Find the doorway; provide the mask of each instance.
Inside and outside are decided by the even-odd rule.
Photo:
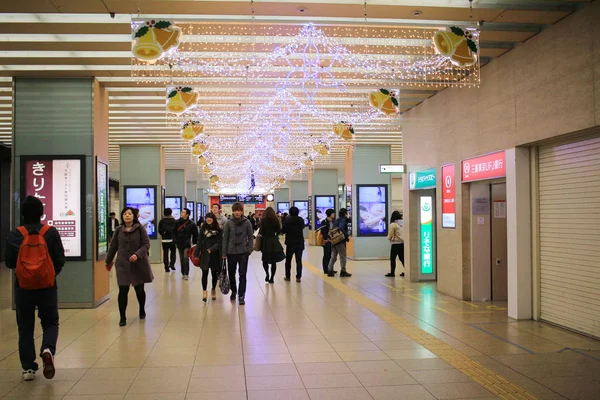
[[[506,301],[508,297],[507,252],[506,197],[506,185],[504,181],[494,182],[473,183],[470,188],[471,204],[471,298],[474,301]]]

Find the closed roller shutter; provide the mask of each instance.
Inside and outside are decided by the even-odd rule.
[[[540,272],[541,319],[583,333],[600,338],[600,132],[596,132],[567,141],[555,142],[539,147]]]

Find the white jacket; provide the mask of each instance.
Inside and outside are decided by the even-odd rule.
[[[399,244],[404,243],[403,236],[403,220],[397,220],[393,222],[390,225],[388,233],[387,238],[391,243],[392,244]]]

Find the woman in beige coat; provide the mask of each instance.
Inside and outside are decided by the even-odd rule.
[[[403,229],[404,225],[402,215],[399,211],[394,211],[391,217],[391,221],[387,238],[391,243],[390,257],[391,271],[390,273],[386,274],[386,277],[394,277],[396,268],[396,258],[397,256],[400,260],[404,269],[404,252]],[[399,275],[404,278],[404,271]]]

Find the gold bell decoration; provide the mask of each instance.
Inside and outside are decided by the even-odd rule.
[[[173,48],[177,48],[180,43],[182,33],[180,29],[176,27],[169,21],[159,21],[151,20],[145,22],[134,34],[135,43],[133,48],[133,52],[136,58],[145,61],[155,61],[162,57],[165,53]]]
[[[452,26],[449,31],[440,31],[436,32],[433,39],[434,45],[438,53],[450,60],[454,64],[460,67],[468,67],[473,65],[477,62],[478,56],[478,50],[477,45],[474,40],[474,35],[473,31],[463,29],[458,27]]]
[[[194,142],[191,147],[192,154],[196,156],[200,156],[208,150],[208,144],[204,142]]]
[[[211,169],[209,165],[205,165],[203,169],[203,172],[206,173],[210,173],[211,171]]]
[[[329,154],[329,146],[321,141],[319,141],[319,143],[313,146],[313,150],[320,154],[321,155],[325,155]]]
[[[345,140],[351,140],[353,137],[354,133],[354,129],[351,123],[348,123],[344,121],[339,122],[341,123],[335,124],[334,123],[333,129],[334,133],[341,138]]]
[[[208,161],[205,156],[202,155],[198,157],[198,164],[202,166],[204,166],[208,164]]]
[[[190,87],[178,87],[169,92],[167,99],[167,110],[172,113],[180,114],[191,108],[197,105],[199,93],[194,90]]]
[[[210,184],[212,185],[216,185],[219,181],[219,177],[215,175],[212,175],[209,179]]]
[[[192,140],[202,133],[204,132],[204,125],[197,121],[187,121],[182,128],[181,134],[181,138],[185,140]]]
[[[372,107],[381,111],[387,115],[397,114],[399,111],[399,102],[396,97],[396,93],[387,89],[383,88],[369,94],[369,102]]]

